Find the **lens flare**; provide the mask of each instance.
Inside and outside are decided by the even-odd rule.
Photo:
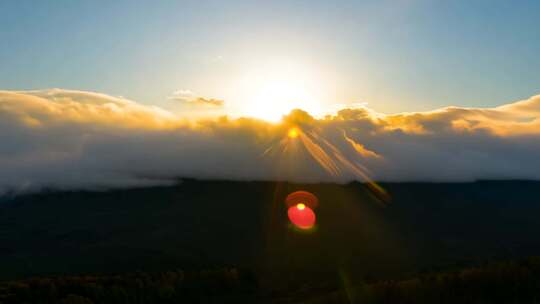
[[[286,197],[285,202],[288,208],[295,206],[300,207],[308,207],[314,210],[314,209],[318,207],[318,198],[313,194],[309,192],[305,191],[298,191],[291,193]]]
[[[292,193],[291,193],[286,197],[285,202],[288,208],[288,217],[291,223],[296,227],[300,229],[306,230],[314,227],[316,220],[316,215],[314,211],[318,204],[318,198],[313,194],[309,192],[305,191],[297,191]]]
[[[303,204],[298,204],[288,209],[288,217],[292,224],[301,229],[306,230],[312,228],[315,224],[316,220],[316,216],[313,210]]]

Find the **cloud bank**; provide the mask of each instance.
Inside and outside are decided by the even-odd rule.
[[[466,108],[450,107],[428,112],[404,113],[393,115],[377,113],[365,107],[344,109],[332,115],[317,119],[300,110],[293,111],[277,125],[251,118],[222,118],[191,121],[179,118],[166,110],[98,93],[52,89],[37,91],[0,91],[0,191],[30,191],[48,187],[64,189],[85,189],[140,186],[172,183],[179,177],[249,180],[283,180],[307,182],[345,182],[353,180],[404,181],[470,181],[480,179],[540,179],[540,95],[495,108]],[[296,128],[299,136],[290,136],[291,128]]]

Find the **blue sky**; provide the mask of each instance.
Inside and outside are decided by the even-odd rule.
[[[93,91],[122,96],[144,103],[167,106],[171,102],[166,98],[176,90],[189,90],[206,97],[223,99],[233,105],[236,99],[246,99],[240,79],[271,66],[279,71],[283,63],[297,65],[304,72],[297,74],[315,78],[310,88],[316,87],[318,96],[327,106],[336,103],[367,102],[372,109],[389,113],[394,112],[427,110],[449,105],[470,106],[494,106],[540,93],[540,27],[538,23],[539,1],[199,1],[6,1],[0,1],[0,89],[15,90],[49,88],[53,87]],[[292,76],[284,71],[284,80]]]

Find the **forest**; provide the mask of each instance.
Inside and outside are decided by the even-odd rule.
[[[127,304],[160,303],[332,303],[412,303],[537,303],[540,299],[540,257],[530,257],[525,259],[490,262],[482,265],[449,271],[421,273],[411,277],[397,280],[369,280],[353,285],[347,284],[346,280],[331,282],[317,286],[305,285],[298,289],[274,290],[270,292],[259,287],[258,279],[253,272],[236,268],[224,268],[211,270],[191,271],[174,270],[162,272],[138,272],[110,275],[90,275],[47,277],[39,277],[22,280],[0,282],[0,304],[31,303],[91,304],[96,303]]]
[[[538,182],[514,181],[486,181],[470,183],[381,183],[391,198],[387,202],[374,197],[364,184],[302,184],[267,182],[204,181],[184,179],[175,186],[96,191],[44,191],[37,193],[5,195],[0,200],[0,304],[23,303],[377,303],[533,303],[539,298],[540,258],[540,244],[537,239],[540,189]],[[316,227],[303,232],[291,228],[284,201],[288,194],[298,190],[310,191],[319,198]]]

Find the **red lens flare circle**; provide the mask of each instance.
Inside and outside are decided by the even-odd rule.
[[[302,203],[297,203],[299,204],[289,207],[288,212],[288,217],[292,224],[301,229],[308,229],[312,228],[315,224],[316,220],[316,216],[313,210],[309,207]]]
[[[306,230],[311,228],[315,226],[316,220],[316,215],[314,210],[318,205],[318,198],[313,194],[309,192],[305,191],[297,191],[288,195],[285,201],[288,208],[288,217],[292,224],[298,228]]]

